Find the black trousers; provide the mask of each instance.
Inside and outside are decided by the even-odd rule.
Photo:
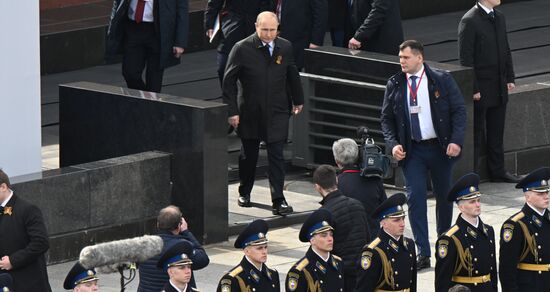
[[[155,92],[161,92],[163,74],[164,70],[160,66],[160,42],[156,33],[154,23],[143,22],[138,24],[131,20],[127,23],[126,30],[126,35],[125,52],[123,57],[122,72],[128,87],[134,89]],[[146,67],[145,82],[142,76]]]
[[[474,106],[474,166],[478,172],[479,170],[479,158],[481,154],[481,146],[486,138],[487,166],[489,171],[489,175],[494,178],[504,175],[506,171],[504,165],[503,135],[504,133],[506,110],[506,103],[493,107],[486,107]]]
[[[241,152],[239,158],[239,176],[240,180],[239,195],[249,197],[254,184],[256,167],[259,153],[259,147],[260,139],[241,139],[242,145]],[[283,194],[284,176],[285,175],[283,149],[285,141],[279,141],[281,142],[267,143],[266,147],[267,149],[269,167],[268,168],[268,178],[270,187],[272,202],[275,203],[285,199]]]

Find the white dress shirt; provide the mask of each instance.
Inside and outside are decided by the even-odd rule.
[[[5,207],[9,201],[12,197],[13,196],[13,192],[14,191],[10,190],[10,194],[0,205],[1,207]]]
[[[153,9],[153,5],[155,0],[143,0],[146,2],[143,17],[142,22],[154,22]],[[128,10],[128,16],[131,20],[135,20],[135,13],[137,5],[137,4],[139,0],[131,0],[130,3]]]
[[[488,8],[483,5],[479,2],[478,1],[479,6],[488,14],[491,12],[493,12],[493,9]]]
[[[169,280],[170,285],[177,291],[180,292],[185,292],[187,290],[187,286],[188,284],[185,285],[184,289],[180,290],[177,286],[173,284],[171,280]]]
[[[420,108],[420,112],[418,114],[419,121],[422,138],[424,140],[432,139],[437,137],[433,124],[431,112],[430,102],[427,77],[424,71],[424,66],[423,64],[419,71],[414,74],[406,74],[408,84],[407,93],[407,105],[409,109],[409,120],[411,111],[410,106],[411,92],[410,88],[411,84],[410,76],[417,76],[416,80],[417,92],[417,104]]]

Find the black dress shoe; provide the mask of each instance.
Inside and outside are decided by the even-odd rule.
[[[275,215],[279,215],[284,216],[292,213],[293,212],[293,208],[286,203],[286,201],[282,201],[282,202],[273,204],[273,208],[272,213]]]
[[[430,263],[430,257],[424,256],[418,256],[417,259],[417,271],[420,271],[421,269],[430,268],[431,264]]]
[[[252,206],[250,201],[250,197],[246,196],[239,196],[238,201],[238,205],[241,207],[250,207]]]
[[[517,183],[521,181],[522,177],[517,176],[512,174],[508,172],[505,172],[502,176],[494,177],[491,178],[491,181],[494,182],[500,182],[513,183]]]

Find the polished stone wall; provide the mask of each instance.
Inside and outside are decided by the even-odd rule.
[[[170,154],[152,151],[71,166],[12,178],[14,192],[19,196],[33,203],[41,209],[50,238],[50,249],[48,253],[48,262],[53,263],[76,258],[84,246],[101,242],[137,236],[155,232],[155,224],[158,211],[170,203]]]
[[[219,242],[227,239],[228,214],[227,199],[227,118],[226,105],[207,101],[140,91],[86,82],[79,82],[60,86],[60,165],[64,167],[146,151],[157,150],[172,153],[170,174],[172,185],[171,202],[180,207],[189,224],[190,229],[202,242]],[[106,216],[116,220],[116,215],[106,212],[95,214],[99,217]]]

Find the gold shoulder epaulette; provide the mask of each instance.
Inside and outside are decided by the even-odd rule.
[[[309,263],[308,259],[306,258],[305,258],[299,262],[296,266],[296,268],[298,271],[302,271]]]
[[[200,290],[195,288],[190,288],[193,290],[191,291],[202,292]]]
[[[379,237],[375,238],[369,245],[368,243],[368,248],[370,249],[374,249],[381,241],[382,240]]]
[[[240,265],[238,266],[229,272],[228,274],[230,277],[234,277],[241,273],[243,270],[243,269]]]
[[[460,229],[458,225],[455,225],[451,227],[445,234],[445,236],[451,237],[449,236],[451,236],[455,233]]]
[[[333,254],[332,256],[339,261],[342,261],[342,258]]]
[[[510,220],[514,222],[516,222],[524,217],[526,215],[522,212],[524,211],[522,211],[513,216]]]

